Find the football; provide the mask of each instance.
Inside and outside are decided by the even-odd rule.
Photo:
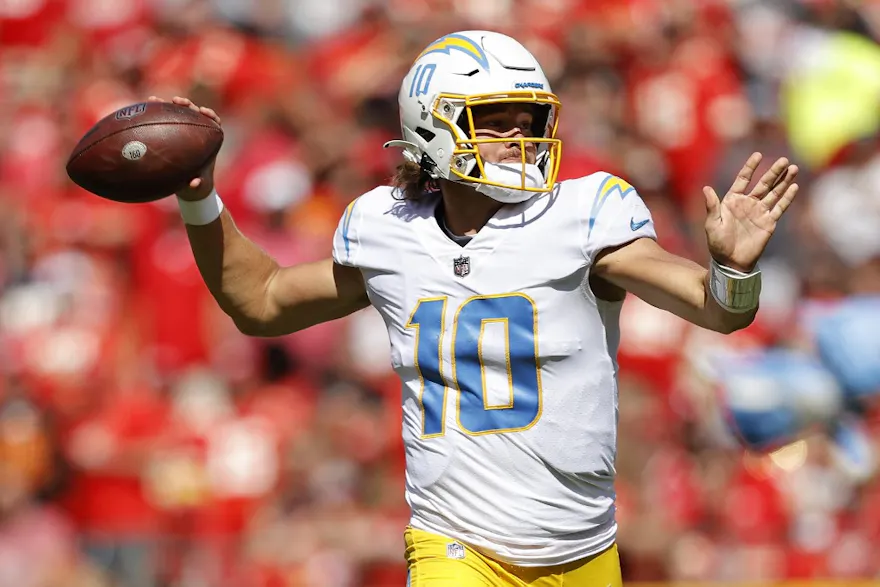
[[[208,117],[187,107],[167,102],[144,102],[122,108],[103,118],[84,135],[71,153],[66,166],[67,174],[73,182],[90,192],[104,198],[124,203],[142,203],[164,198],[186,187],[218,152],[222,144],[224,135],[220,126]]]

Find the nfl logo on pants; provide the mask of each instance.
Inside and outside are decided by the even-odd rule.
[[[464,546],[458,543],[453,542],[451,543],[447,543],[446,548],[447,554],[447,558],[460,560],[465,558],[465,551]]]
[[[454,274],[458,277],[464,277],[468,275],[470,271],[470,262],[469,257],[461,256],[453,260],[453,266]]]

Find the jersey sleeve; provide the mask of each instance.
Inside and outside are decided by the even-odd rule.
[[[358,267],[358,260],[361,244],[359,234],[362,221],[363,211],[359,207],[360,198],[352,201],[346,208],[339,222],[333,238],[332,255],[333,259],[337,264],[354,267]]]
[[[608,173],[600,173],[591,176],[584,187],[585,192],[583,196],[587,204],[587,209],[581,212],[585,221],[583,228],[584,234],[582,240],[586,257],[592,262],[598,253],[605,249],[622,245],[640,238],[657,238],[652,217],[649,210],[633,186],[624,180]]]

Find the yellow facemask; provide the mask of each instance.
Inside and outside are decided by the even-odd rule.
[[[434,102],[431,113],[435,119],[447,125],[456,139],[450,163],[450,170],[452,174],[464,181],[506,189],[542,193],[552,190],[557,178],[562,150],[562,141],[556,138],[561,104],[557,96],[548,92],[519,90],[504,93],[461,95],[440,93]],[[477,138],[474,123],[473,107],[513,103],[545,105],[550,107],[543,137],[497,138]],[[519,142],[522,161],[521,182],[517,184],[507,184],[495,182],[486,178],[485,164],[479,152],[478,145],[490,143],[512,143]],[[544,184],[538,188],[527,185],[526,164],[526,147],[528,143],[534,144],[538,151],[538,159],[544,178]],[[463,129],[453,118],[461,120],[462,106],[468,129]],[[480,172],[477,176],[471,175],[474,165],[469,165],[471,159],[475,161],[475,168]],[[467,133],[466,137],[461,136],[463,131]]]

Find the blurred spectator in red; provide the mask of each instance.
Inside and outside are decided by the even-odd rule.
[[[880,186],[875,95],[877,62],[880,13],[874,3],[795,0],[779,3],[672,0],[500,0],[479,3],[448,0],[259,0],[246,4],[227,0],[29,0],[0,3],[0,477],[0,584],[43,587],[79,584],[384,587],[405,582],[401,542],[406,516],[398,382],[390,368],[384,324],[372,309],[280,340],[247,339],[216,306],[201,281],[173,200],[119,207],[73,187],[63,172],[67,151],[94,122],[115,108],[150,96],[188,95],[220,112],[226,136],[217,174],[224,200],[244,232],[285,265],[324,257],[340,214],[351,198],[389,179],[398,154],[380,147],[399,132],[396,105],[399,80],[420,47],[450,30],[486,27],[514,34],[539,55],[561,100],[562,180],[605,169],[631,180],[651,208],[664,247],[705,263],[703,184],[725,183],[748,152],[793,156],[806,174],[801,195],[763,258],[764,289],[757,323],[733,337],[717,338],[634,299],[622,311],[618,508],[620,548],[626,580],[730,580],[876,576],[880,569],[871,549],[880,534],[880,486],[853,473],[820,434],[766,456],[742,454],[718,409],[711,363],[718,354],[783,346],[816,352],[811,326],[846,296],[880,294]],[[831,49],[843,31],[859,50],[858,59],[836,59]],[[804,73],[817,71],[840,83],[817,83]],[[847,112],[865,117],[852,137]]]

